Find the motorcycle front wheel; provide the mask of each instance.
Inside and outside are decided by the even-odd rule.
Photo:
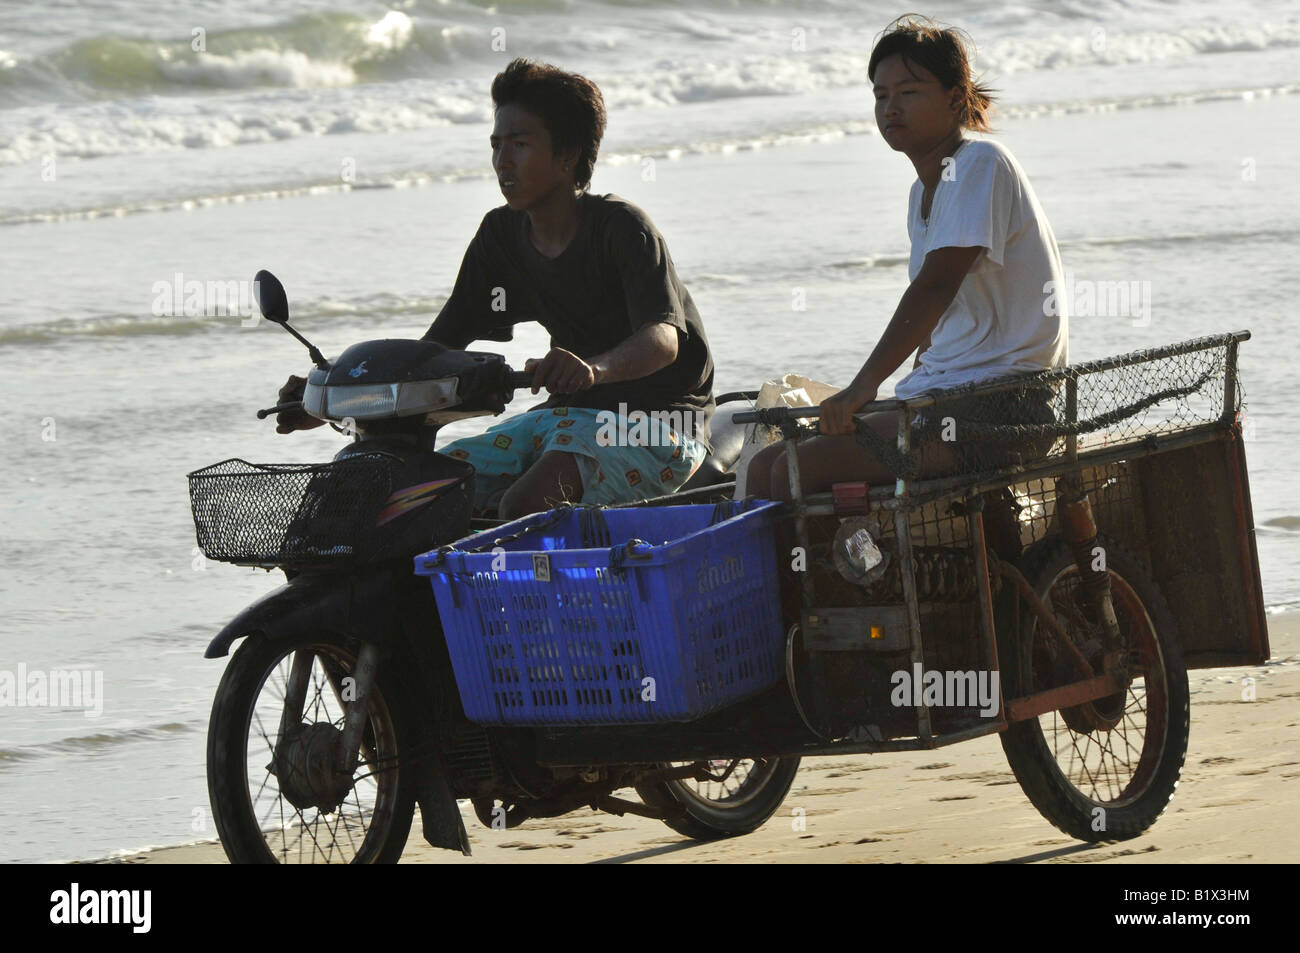
[[[338,756],[347,710],[353,702],[359,643],[331,633],[303,634],[272,641],[256,635],[245,640],[231,660],[218,687],[211,714],[208,739],[208,786],[215,824],[227,857],[235,863],[396,863],[404,847],[413,817],[414,791],[412,771],[397,758],[403,726],[397,697],[386,691],[382,671],[370,693],[360,751],[343,766]],[[291,676],[296,663],[307,688],[296,711],[285,711]]]

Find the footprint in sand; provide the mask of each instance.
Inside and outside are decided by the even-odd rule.
[[[543,849],[547,847],[562,849],[570,849],[574,846],[572,844],[562,843],[550,845],[536,844],[524,842],[509,842],[498,845],[503,848],[510,848],[522,850],[526,850]]]
[[[1202,765],[1216,765],[1235,763],[1238,759],[1229,757],[1217,756],[1202,759],[1199,763]]]
[[[1004,771],[990,771],[984,771],[952,774],[941,776],[940,780],[947,781],[985,781],[987,786],[1013,783],[1017,783],[1015,775]]]
[[[881,764],[875,765],[867,765],[841,768],[841,769],[824,775],[827,778],[834,778],[843,777],[858,773],[886,768],[888,766]]]
[[[1128,849],[1106,853],[1093,853],[1056,858],[1053,862],[1062,863],[1093,863],[1146,853],[1150,853],[1159,850],[1157,846],[1152,845],[1139,849]]]

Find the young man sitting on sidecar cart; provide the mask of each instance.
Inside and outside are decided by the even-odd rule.
[[[851,385],[822,404],[820,435],[800,443],[798,464],[804,493],[824,492],[838,481],[892,482],[895,476],[881,461],[879,447],[894,442],[897,416],[887,412],[868,415],[856,426],[853,413],[876,399],[879,387],[910,354],[917,353],[913,371],[895,386],[895,398],[902,399],[1013,374],[1063,367],[1068,363],[1068,318],[1064,307],[1048,306],[1047,291],[1062,284],[1062,265],[1052,229],[1023,170],[1005,147],[992,141],[967,139],[964,131],[988,132],[992,96],[973,76],[962,45],[954,32],[900,19],[874,47],[868,69],[875,97],[875,119],[886,143],[909,158],[918,173],[909,197],[910,283],[883,335]],[[918,414],[915,424],[919,476],[969,469],[1007,449],[967,438],[961,423],[970,420],[1039,424],[1052,422],[1051,389],[1041,388],[1017,395],[1009,404],[1003,394],[944,406],[956,426],[945,427],[944,413]],[[784,445],[777,444],[755,455],[748,471],[747,492],[760,498],[791,499]]]

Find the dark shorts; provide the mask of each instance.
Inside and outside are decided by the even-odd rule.
[[[994,469],[1018,463],[1027,463],[1047,455],[1058,438],[1057,434],[989,434],[984,428],[991,425],[998,427],[1053,424],[1058,421],[1053,410],[1056,394],[1052,387],[1040,385],[990,394],[942,399],[943,391],[928,392],[941,399],[936,404],[917,413],[913,423],[918,447],[922,441],[939,441],[947,444],[958,457],[958,472],[972,472]]]

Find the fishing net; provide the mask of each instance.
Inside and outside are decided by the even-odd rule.
[[[912,478],[937,475],[928,461],[942,460],[942,475],[971,475],[1017,465],[1037,463],[1065,453],[1067,436],[1077,437],[1080,451],[1146,440],[1231,418],[1243,407],[1240,379],[1234,376],[1230,408],[1225,408],[1231,334],[1148,351],[1138,351],[1120,357],[930,393],[936,400],[932,405],[906,410],[912,421],[912,449],[900,453],[895,435],[885,436],[858,418],[858,439],[895,477]],[[934,446],[945,448],[947,453],[935,454]]]

